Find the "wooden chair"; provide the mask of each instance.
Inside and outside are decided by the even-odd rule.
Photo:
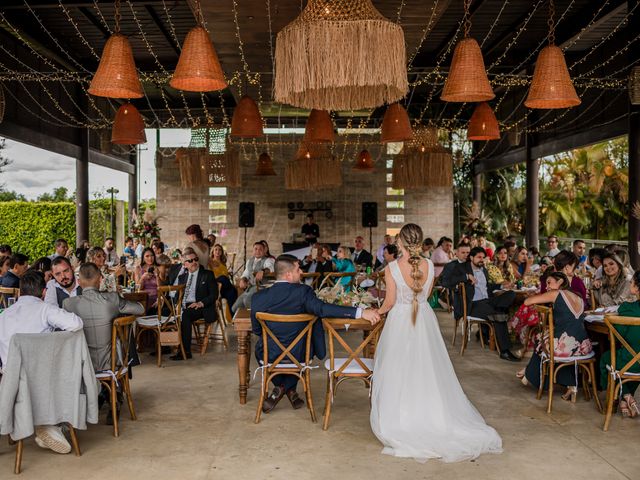
[[[541,356],[541,371],[540,386],[537,393],[537,399],[541,399],[544,387],[545,378],[549,378],[547,413],[552,413],[553,392],[557,379],[557,374],[562,368],[569,367],[576,369],[576,375],[579,370],[583,372],[583,387],[585,399],[590,400],[589,384],[591,386],[593,395],[598,411],[602,413],[602,407],[598,398],[595,373],[595,351],[583,356],[563,357],[556,357],[554,353],[555,343],[554,332],[553,309],[549,307],[541,305],[536,305],[536,309],[540,315],[543,339],[548,335],[549,341],[549,352],[542,351]],[[576,382],[579,380],[576,376]]]
[[[111,411],[113,419],[113,436],[119,437],[119,422],[117,408],[117,386],[122,385],[122,394],[127,398],[127,403],[131,418],[134,422],[137,419],[131,394],[128,371],[130,339],[133,334],[133,330],[136,320],[136,316],[129,316],[115,318],[112,326],[111,347],[111,367],[108,371],[96,373],[96,377],[102,386],[109,390]]]
[[[222,307],[221,298],[216,301],[217,318],[215,322],[207,323],[202,318],[192,323],[197,344],[200,348],[200,354],[205,355],[210,339],[214,341],[221,341],[226,351],[229,348],[225,325],[226,321]]]
[[[310,381],[311,342],[313,326],[316,320],[316,316],[309,314],[281,315],[257,312],[256,317],[262,329],[263,353],[263,358],[260,362],[262,371],[261,391],[255,419],[255,423],[259,423],[265,398],[267,394],[269,382],[276,376],[282,374],[294,375],[299,378],[302,383],[307,402],[307,406],[313,423],[317,422],[313,404]],[[268,326],[267,322],[272,323],[306,323],[306,325],[288,346],[284,346]],[[305,341],[305,362],[299,362],[290,351],[301,341]],[[269,362],[269,338],[283,351],[273,362]]]
[[[232,315],[230,306],[228,302],[225,298],[220,298],[221,304],[221,308],[225,322],[226,325],[232,325],[233,323],[233,317]]]
[[[386,290],[386,283],[385,274],[384,270],[377,272],[377,276],[375,284],[375,288],[379,290]]]
[[[272,282],[276,280],[276,276],[274,272],[268,272],[263,274],[263,277],[262,282]],[[258,291],[262,289],[267,288],[271,285],[267,284],[263,284],[256,282],[256,291]]]
[[[334,287],[342,278],[347,277],[351,277],[349,284],[345,285],[348,287],[352,287],[356,277],[356,272],[331,272],[326,274],[324,278],[319,287],[321,289],[326,286],[327,287]]]
[[[373,358],[368,358],[363,354],[370,344],[375,348],[385,321],[380,321],[369,332],[365,331],[365,337],[355,350],[351,348],[336,328],[344,329],[359,325],[370,326],[369,322],[362,319],[326,318],[322,320],[329,339],[329,358],[325,360],[324,366],[327,370],[327,388],[325,400],[323,430],[327,430],[329,425],[332,404],[338,387],[345,379],[354,378],[362,380],[370,389],[374,363]],[[348,357],[336,357],[334,340],[341,344]]]
[[[464,283],[459,283],[456,290],[461,296],[462,302],[463,314],[460,319],[456,319],[454,314],[454,320],[456,324],[456,330],[459,323],[462,322],[461,330],[462,336],[462,342],[460,355],[463,356],[468,344],[470,338],[473,324],[477,325],[479,332],[482,349],[485,349],[485,345],[484,334],[482,329],[482,325],[485,325],[489,328],[490,336],[487,343],[490,344],[495,338],[495,330],[493,324],[488,320],[468,315],[467,308],[467,301],[465,285]],[[499,355],[499,349],[496,349],[496,350]]]
[[[127,300],[141,303],[145,307],[145,313],[148,307],[148,292],[139,291],[137,292],[127,292],[122,294],[122,297]]]
[[[589,288],[588,293],[590,302],[591,310],[595,310],[599,306],[596,298],[595,291],[593,288]]]
[[[11,298],[18,299],[20,295],[20,291],[19,288],[0,287],[0,308],[8,308],[8,299]]]
[[[317,290],[319,285],[321,276],[322,276],[321,273],[317,272],[313,272],[309,273],[302,273],[301,276],[302,283],[307,283],[306,280],[308,279],[312,279],[310,286],[315,290]]]
[[[603,430],[608,431],[613,410],[614,402],[621,394],[621,388],[624,383],[631,382],[640,382],[640,373],[629,371],[635,366],[640,365],[640,352],[636,352],[619,332],[616,327],[619,325],[640,327],[640,318],[636,317],[626,317],[614,315],[605,315],[604,321],[609,330],[611,361],[607,368],[609,372],[607,385],[606,408],[606,412]],[[617,366],[617,341],[633,358],[621,368]]]
[[[136,343],[139,343],[140,335],[145,331],[149,331],[153,332],[156,338],[157,362],[159,368],[161,365],[161,357],[162,346],[179,347],[182,356],[186,361],[186,355],[182,344],[180,327],[182,302],[186,285],[176,285],[174,286],[158,286],[158,306],[157,315],[153,315],[138,317],[136,321]],[[175,298],[170,297],[172,292],[175,292]]]

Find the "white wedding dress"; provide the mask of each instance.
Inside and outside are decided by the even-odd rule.
[[[400,457],[412,457],[419,461],[424,462],[431,458],[438,458],[445,462],[454,462],[473,459],[484,453],[498,453],[502,451],[502,441],[497,432],[485,423],[483,418],[463,392],[451,362],[434,312],[426,300],[433,282],[433,264],[427,259],[429,270],[427,280],[418,296],[419,303],[416,324],[412,324],[412,304],[414,292],[407,284],[396,261],[390,263],[389,267],[396,285],[396,303],[389,312],[376,351],[372,390],[371,429],[384,446],[383,453]]]

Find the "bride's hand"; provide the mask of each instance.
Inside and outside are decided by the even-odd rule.
[[[367,309],[362,312],[362,318],[368,321],[373,325],[374,325],[380,320],[380,316],[377,310],[369,309]]]

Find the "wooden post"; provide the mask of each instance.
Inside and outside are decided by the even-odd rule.
[[[631,215],[631,209],[636,202],[640,202],[640,105],[629,105],[629,128],[628,135],[629,157],[629,174],[628,178],[629,192],[629,210],[628,248],[632,267],[636,270],[640,269],[640,220]],[[628,0],[628,4],[629,12],[633,12],[630,16],[627,27],[630,38],[636,35],[640,25],[640,15],[637,11],[636,7],[640,0]],[[627,56],[629,63],[637,59],[640,52],[640,47],[634,44],[631,47]]]
[[[526,134],[526,223],[525,227],[526,237],[526,246],[530,248],[533,247],[539,248],[539,159],[532,158],[531,147],[532,140],[530,134]]]
[[[481,188],[482,182],[482,173],[474,173],[473,179],[472,194],[472,200],[477,204],[480,209],[482,208],[482,193]]]
[[[81,241],[85,240],[89,240],[89,129],[83,129],[80,134],[81,138],[81,150],[80,155],[76,160],[76,246],[79,246]]]

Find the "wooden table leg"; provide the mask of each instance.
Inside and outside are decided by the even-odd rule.
[[[239,384],[239,394],[240,404],[246,404],[248,386],[249,370],[249,358],[250,332],[242,331],[238,331],[237,339],[238,339],[238,355],[237,360],[238,364]]]

